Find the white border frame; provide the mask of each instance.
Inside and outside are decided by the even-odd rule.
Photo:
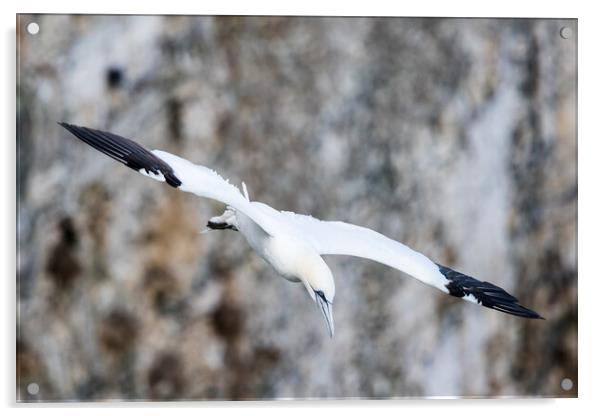
[[[6,130],[2,153],[2,183],[3,202],[0,206],[0,229],[4,231],[0,251],[0,264],[5,268],[1,278],[4,310],[1,326],[4,341],[0,343],[3,374],[0,378],[1,404],[6,407],[18,407],[28,411],[40,410],[52,414],[87,411],[98,413],[112,406],[114,412],[128,413],[137,408],[145,408],[145,412],[160,414],[167,408],[194,413],[208,409],[236,412],[244,409],[251,414],[277,412],[305,413],[319,409],[332,412],[344,407],[346,413],[359,414],[373,408],[385,413],[418,411],[435,414],[470,414],[505,415],[509,413],[543,413],[547,415],[564,414],[569,411],[585,412],[591,407],[599,409],[598,372],[602,367],[600,360],[601,338],[595,308],[602,290],[597,254],[602,206],[600,202],[601,138],[596,121],[600,118],[600,77],[601,71],[599,47],[601,22],[593,1],[588,4],[564,1],[528,2],[524,0],[505,0],[501,2],[481,2],[461,0],[447,1],[424,0],[399,4],[389,1],[325,1],[307,0],[295,3],[263,0],[197,3],[194,7],[185,1],[175,0],[138,5],[116,0],[107,0],[97,3],[63,0],[42,1],[22,0],[17,4],[2,3],[1,19],[4,25],[2,47],[2,88],[7,94],[0,116]],[[16,213],[15,204],[16,158],[15,135],[15,41],[16,13],[35,13],[194,14],[260,14],[304,15],[492,17],[525,17],[578,18],[579,44],[579,84],[578,97],[578,129],[580,136],[578,151],[579,199],[578,204],[579,284],[579,399],[447,400],[359,401],[230,402],[129,403],[15,405],[15,293]]]

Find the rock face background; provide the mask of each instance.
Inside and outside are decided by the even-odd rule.
[[[18,28],[19,77],[18,118],[18,303],[17,377],[19,400],[208,399],[451,396],[577,395],[576,100],[576,21],[541,20],[78,16],[21,16]],[[522,320],[451,298],[392,269],[357,258],[326,258],[336,278],[336,338],[329,340],[322,318],[302,288],[277,277],[234,231],[198,234],[209,217],[222,213],[222,205],[179,192],[138,175],[72,138],[56,121],[63,121],[108,130],[212,167],[238,184],[244,179],[253,198],[283,209],[365,225],[403,242],[443,264],[502,286],[547,318],[543,321]],[[33,37],[24,28],[35,19],[41,31]],[[572,27],[572,37],[564,40],[558,33],[563,26]],[[574,381],[569,392],[560,388],[563,378]],[[29,383],[39,384],[39,394],[27,393]]]

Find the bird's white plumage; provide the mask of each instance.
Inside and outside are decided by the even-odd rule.
[[[249,201],[245,186],[243,195],[237,187],[231,184],[214,171],[164,151],[154,150],[153,153],[171,166],[175,174],[182,182],[180,188],[184,191],[223,202],[250,219],[268,234],[272,236],[287,236],[299,243],[306,243],[313,248],[318,255],[347,255],[374,260],[404,272],[425,283],[433,286],[447,293],[445,286],[448,282],[440,272],[436,264],[425,256],[400,243],[370,229],[342,222],[321,221],[312,217],[285,211],[278,211],[263,203]],[[252,234],[251,246],[256,246],[257,232],[247,227],[251,231],[240,230],[245,234]],[[155,175],[141,172],[147,176],[163,181],[162,175]],[[279,259],[272,258],[270,264]],[[238,222],[245,223],[244,218]]]
[[[284,216],[313,246],[320,255],[348,255],[373,260],[404,272],[421,281],[448,293],[445,285],[450,282],[440,273],[438,266],[424,255],[413,250],[401,243],[370,229],[339,221],[322,221],[310,216],[297,214],[292,212],[283,211]]]

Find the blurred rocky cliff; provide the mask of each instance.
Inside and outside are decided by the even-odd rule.
[[[538,20],[106,16],[20,16],[18,28],[18,307],[17,386],[19,400],[207,399],[528,395],[577,395],[577,332],[576,21]],[[361,259],[327,258],[338,286],[335,305],[336,337],[329,339],[322,317],[302,288],[277,277],[234,231],[199,234],[209,217],[221,214],[222,206],[144,178],[79,142],[56,124],[58,120],[111,131],[216,169],[237,184],[245,180],[252,198],[279,208],[367,226],[403,242],[440,263],[504,287],[547,319],[543,321],[523,320],[451,298],[392,269]],[[24,27],[33,20],[41,25],[38,35],[29,35]],[[569,40],[559,36],[562,26],[573,29]],[[568,392],[560,387],[565,377],[575,383]],[[40,386],[36,394],[26,391],[31,382]]]

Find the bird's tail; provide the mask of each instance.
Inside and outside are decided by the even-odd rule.
[[[446,286],[450,295],[464,299],[492,309],[521,317],[533,319],[544,319],[536,312],[524,307],[518,303],[518,299],[508,293],[504,289],[487,282],[483,282],[444,266],[437,264],[441,273],[449,282]]]

